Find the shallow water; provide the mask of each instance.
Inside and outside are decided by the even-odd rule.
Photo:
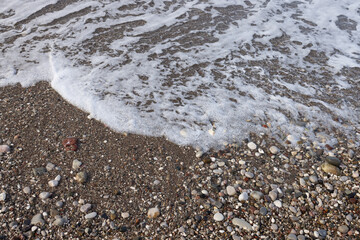
[[[205,149],[221,146],[225,142],[236,142],[246,137],[249,132],[271,132],[281,140],[290,133],[296,137],[305,136],[315,138],[320,129],[326,130],[339,129],[351,136],[359,128],[360,50],[360,4],[353,0],[301,1],[266,0],[238,1],[223,0],[175,1],[120,1],[100,0],[94,1],[19,0],[0,2],[0,86],[18,83],[28,86],[42,80],[50,81],[52,87],[71,103],[90,113],[90,117],[100,120],[116,130],[155,136],[164,136],[179,144],[187,144]]]

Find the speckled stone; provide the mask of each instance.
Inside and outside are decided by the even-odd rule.
[[[216,213],[213,218],[214,218],[215,221],[223,221],[224,219],[224,215],[220,213]]]

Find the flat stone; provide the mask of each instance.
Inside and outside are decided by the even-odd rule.
[[[239,196],[238,200],[239,198],[239,201],[247,201],[249,197],[247,192],[242,192]]]
[[[97,215],[97,213],[96,212],[92,212],[90,213],[85,215],[85,219],[92,219],[96,217]]]
[[[250,150],[255,150],[257,147],[257,145],[253,142],[249,142],[247,145]]]
[[[24,186],[23,191],[25,194],[30,194],[31,192],[31,191],[30,187],[25,187]]]
[[[295,234],[291,233],[287,236],[287,240],[297,240],[297,236]]]
[[[121,217],[125,219],[129,217],[130,216],[128,212],[122,212],[121,215]]]
[[[342,225],[338,227],[338,231],[342,233],[347,233],[349,231],[349,227],[345,225]]]
[[[274,200],[274,205],[279,208],[283,207],[282,206],[282,202],[280,200],[276,200],[275,202]]]
[[[318,231],[319,235],[324,238],[327,236],[327,230],[321,229],[319,230]]]
[[[53,223],[53,225],[58,226],[62,226],[66,223],[66,219],[61,217],[57,217]]]
[[[341,170],[337,167],[334,165],[330,164],[327,162],[326,162],[322,164],[321,167],[321,168],[324,172],[329,173],[336,175],[340,175],[341,174]]]
[[[40,199],[44,200],[50,197],[51,195],[51,193],[47,192],[41,192],[39,195]]]
[[[147,213],[148,218],[153,219],[157,218],[160,214],[160,210],[156,207],[152,208],[151,207],[148,211],[148,215]]]
[[[50,187],[54,187],[58,186],[59,182],[60,181],[54,180],[49,181],[48,183]]]
[[[272,201],[275,201],[277,198],[277,192],[275,191],[270,191],[269,194],[268,194]]]
[[[317,183],[318,181],[318,180],[317,176],[313,175],[312,174],[309,178],[309,180],[313,183]]]
[[[79,169],[82,164],[82,162],[76,159],[74,160],[73,160],[72,164],[72,168],[75,170]]]
[[[234,218],[232,221],[233,224],[239,227],[248,231],[252,231],[253,229],[251,225],[246,221],[244,219]]]
[[[220,213],[218,213],[214,214],[214,217],[213,217],[215,221],[219,222],[217,221],[223,221],[224,219],[224,215]]]
[[[35,176],[40,176],[45,174],[46,172],[47,174],[47,169],[43,167],[39,167],[37,168],[33,168],[33,172]]]
[[[263,193],[258,191],[253,191],[250,193],[250,197],[251,197],[256,200],[260,200],[263,196]]]
[[[250,172],[245,172],[245,175],[246,177],[251,179],[254,178],[254,174]]]
[[[327,156],[325,160],[326,162],[332,165],[339,167],[341,163],[340,159],[339,159],[336,157],[331,156]]]
[[[92,205],[88,203],[89,204],[85,204],[80,207],[80,211],[84,213],[88,212],[91,208],[92,206]]]
[[[55,164],[48,162],[50,163],[47,163],[46,167],[47,171],[50,171],[54,169],[55,168]]]
[[[271,146],[269,149],[271,153],[275,155],[275,154],[279,153],[279,148],[278,148],[275,146]]]
[[[39,213],[39,214],[34,215],[31,220],[31,224],[34,225],[41,224],[42,226],[45,222],[42,217],[42,214]]]
[[[236,189],[232,186],[227,186],[226,189],[228,195],[231,196],[235,195],[236,193]]]
[[[261,207],[259,211],[261,215],[265,216],[266,215],[268,211],[266,207]]]
[[[2,192],[0,195],[0,201],[5,201],[7,196],[6,192]]]

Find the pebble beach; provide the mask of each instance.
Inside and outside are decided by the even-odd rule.
[[[251,134],[238,144],[231,144],[219,151],[200,152],[190,147],[173,144],[165,139],[115,132],[65,101],[47,83],[41,82],[32,87],[8,86],[0,89],[0,239],[202,239],[360,239],[360,211],[359,204],[360,190],[359,165],[360,155],[356,140],[350,139],[335,130],[330,135],[338,140],[334,145],[321,145],[321,140],[311,141],[305,138],[294,142],[290,134],[281,144],[268,134]],[[353,135],[359,136],[360,130]]]

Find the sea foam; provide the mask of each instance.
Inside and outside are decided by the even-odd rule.
[[[24,2],[20,0],[0,3],[0,86],[18,83],[29,86],[39,81],[49,81],[52,87],[67,100],[117,131],[164,137],[178,144],[190,145],[204,149],[242,140],[251,132],[262,132],[271,133],[281,140],[288,134],[315,138],[314,129],[340,129],[350,136],[359,129],[359,58],[360,22],[359,5],[352,0],[302,1],[232,1],[228,0],[200,1],[112,1],[108,0],[88,1],[61,1],[37,0]]]

